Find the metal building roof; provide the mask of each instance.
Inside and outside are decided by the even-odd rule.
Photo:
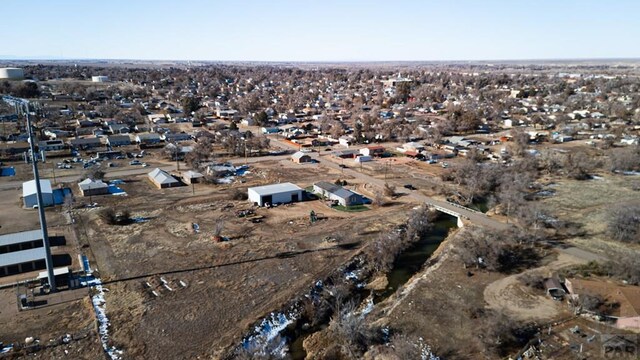
[[[309,157],[309,155],[301,151],[295,152],[292,156],[293,159],[300,159],[305,156]]]
[[[31,180],[23,183],[23,197],[26,197],[36,193],[36,185],[35,180]],[[42,194],[51,194],[53,193],[50,180],[45,179],[40,179],[40,185]]]
[[[196,178],[200,178],[204,177],[204,175],[198,172],[192,171],[194,170],[190,170],[188,171],[187,171],[182,174],[184,178],[189,178],[193,179]]]
[[[107,188],[109,185],[105,183],[101,180],[95,180],[88,178],[78,183],[79,188],[84,191],[86,190],[95,189]]]
[[[5,246],[13,244],[28,242],[42,239],[42,230],[29,230],[31,231],[26,231],[0,235],[0,246]]]
[[[149,177],[153,179],[156,183],[161,184],[166,184],[177,183],[178,181],[172,176],[163,170],[158,168],[157,168],[147,174]]]
[[[2,254],[0,254],[0,267],[2,267],[35,261],[41,260],[45,259],[45,251],[44,247],[36,248]]]
[[[301,191],[302,189],[296,185],[291,183],[280,183],[278,184],[274,184],[256,187],[252,187],[248,189],[255,192],[261,196],[270,195],[278,193],[292,192],[297,191]]]

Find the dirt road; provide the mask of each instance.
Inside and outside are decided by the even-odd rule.
[[[521,274],[515,274],[498,280],[488,285],[484,291],[484,297],[488,308],[498,310],[520,320],[530,320],[537,319],[547,320],[556,317],[562,309],[561,307],[562,303],[552,300],[549,296],[533,294],[531,290],[522,285],[518,279]],[[553,272],[565,267],[578,264],[587,263],[585,259],[568,254],[564,252],[560,252],[558,258],[549,264],[538,268],[528,270],[524,273],[538,272],[545,276],[549,276]]]

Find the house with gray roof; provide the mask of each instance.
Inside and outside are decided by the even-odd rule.
[[[296,163],[305,163],[312,162],[312,158],[307,154],[301,151],[298,151],[291,156],[292,161]]]
[[[109,194],[109,186],[101,180],[95,180],[88,178],[78,183],[78,186],[82,195],[85,196],[91,196],[98,195]]]
[[[90,137],[88,138],[79,138],[71,140],[70,143],[73,148],[81,150],[93,149],[99,147],[103,145],[100,138],[96,137]]]
[[[158,187],[159,189],[180,186],[181,182],[165,171],[161,169],[157,168],[147,174],[152,183]]]
[[[319,195],[330,200],[334,201],[343,206],[348,206],[359,205],[363,204],[363,199],[362,195],[356,193],[350,190],[346,189],[341,186],[325,181],[321,181],[317,182],[313,185],[314,192]]]
[[[107,144],[112,147],[123,146],[131,145],[131,139],[129,135],[112,135],[107,137]]]

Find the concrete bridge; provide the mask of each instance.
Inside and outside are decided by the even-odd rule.
[[[433,198],[425,201],[431,209],[453,216],[457,218],[457,227],[464,227],[464,221],[468,221],[491,227],[497,229],[501,229],[506,227],[506,224],[493,220],[481,212],[450,202],[443,202],[447,205],[443,207],[440,201],[434,201]]]

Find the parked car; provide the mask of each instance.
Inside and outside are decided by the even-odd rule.
[[[131,165],[141,165],[141,162],[137,160],[133,160],[128,163]]]

